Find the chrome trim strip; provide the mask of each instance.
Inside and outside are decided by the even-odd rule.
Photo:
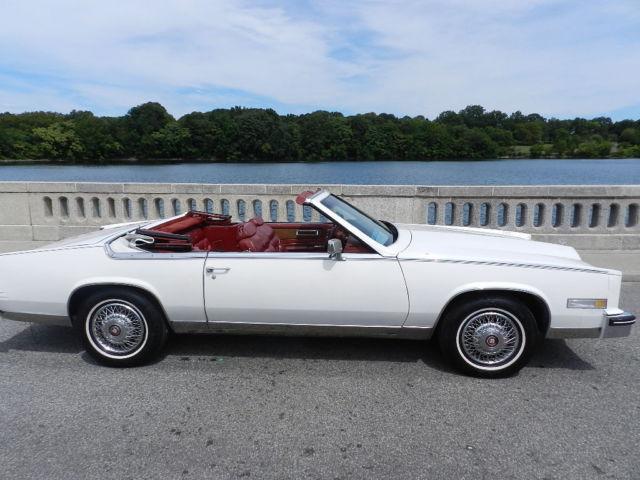
[[[208,259],[222,258],[245,259],[249,258],[258,259],[287,259],[310,260],[330,260],[328,253],[308,252],[209,252]],[[365,260],[396,260],[396,258],[383,257],[379,254],[359,253],[343,253],[343,259],[360,261]]]
[[[40,314],[17,312],[6,312],[0,311],[0,319],[4,319],[16,321],[36,323],[55,326],[71,326],[71,319],[67,316],[60,316],[56,315]]]
[[[150,252],[139,249],[139,251],[127,252],[114,252],[110,245],[113,241],[117,240],[120,236],[104,244],[105,254],[115,260],[165,260],[198,259],[202,259],[206,258],[208,252],[204,251],[193,252],[176,252],[166,253]]]
[[[609,326],[624,326],[631,325],[635,324],[635,316],[634,319],[630,320],[621,320],[609,319]]]
[[[605,314],[606,319],[607,317],[608,326],[629,326],[635,324],[636,320],[636,316],[634,314],[627,312],[617,313],[619,314],[607,315]]]
[[[433,333],[433,328],[429,327],[364,326],[353,325],[305,324],[283,324],[261,323],[229,322],[171,322],[172,329],[177,333],[203,333],[259,335],[306,336],[353,337],[387,337],[407,339],[429,339]]]
[[[185,334],[190,334],[211,333],[208,329],[206,320],[202,322],[182,321],[168,321],[169,325],[174,333]]]
[[[545,264],[535,264],[510,262],[492,261],[473,260],[451,259],[410,258],[401,258],[397,259],[401,262],[406,261],[436,263],[442,263],[465,264],[491,266],[501,266],[523,268],[543,269],[548,270],[573,271],[589,273],[608,274],[607,270],[603,269],[580,267],[568,267]]]
[[[296,232],[296,236],[301,237],[316,237],[320,236],[320,231],[317,229],[297,229]]]

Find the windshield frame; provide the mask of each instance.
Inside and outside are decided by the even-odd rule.
[[[396,243],[399,237],[399,231],[391,222],[376,220],[344,199],[337,195],[332,194],[326,190],[320,190],[306,199],[304,203],[310,205],[326,217],[339,224],[349,231],[349,232],[383,256],[395,256]],[[334,197],[368,219],[372,221],[381,228],[387,231],[392,235],[393,241],[387,245],[385,245],[377,241],[353,224],[323,204],[323,200],[330,196]]]

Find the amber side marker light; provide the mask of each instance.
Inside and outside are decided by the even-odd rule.
[[[577,299],[571,298],[567,300],[567,308],[590,309],[607,309],[607,299]]]

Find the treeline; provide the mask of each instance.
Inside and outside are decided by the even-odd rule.
[[[340,113],[321,111],[300,115],[279,115],[272,109],[234,108],[190,113],[176,120],[160,104],[151,102],[134,107],[123,117],[99,117],[85,111],[74,111],[68,114],[37,112],[18,114],[0,113],[0,159],[45,159],[92,163],[134,158],[139,160],[170,159],[239,162],[381,160],[480,159],[502,157],[559,157],[589,158],[614,156],[623,157],[640,157],[640,120],[626,120],[615,122],[608,118],[562,120],[517,112],[509,115],[499,111],[486,111],[482,106],[470,106],[458,112],[445,111],[432,121],[421,116],[399,118],[393,115],[373,113],[345,116]]]

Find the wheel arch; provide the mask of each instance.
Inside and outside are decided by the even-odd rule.
[[[472,300],[484,298],[488,296],[501,296],[513,299],[516,299],[526,305],[531,311],[535,319],[539,331],[542,336],[545,336],[551,322],[551,311],[548,303],[541,293],[533,291],[529,289],[519,287],[501,286],[494,286],[485,288],[470,288],[455,293],[447,302],[438,315],[434,329],[434,337],[437,336],[441,321],[452,308],[458,305]]]
[[[172,330],[170,321],[166,311],[159,299],[157,295],[143,286],[113,281],[102,282],[90,283],[78,286],[71,292],[67,302],[67,312],[72,323],[74,322],[82,298],[93,293],[98,292],[106,288],[120,288],[133,291],[142,295],[155,304],[162,313],[164,321],[167,327]]]

